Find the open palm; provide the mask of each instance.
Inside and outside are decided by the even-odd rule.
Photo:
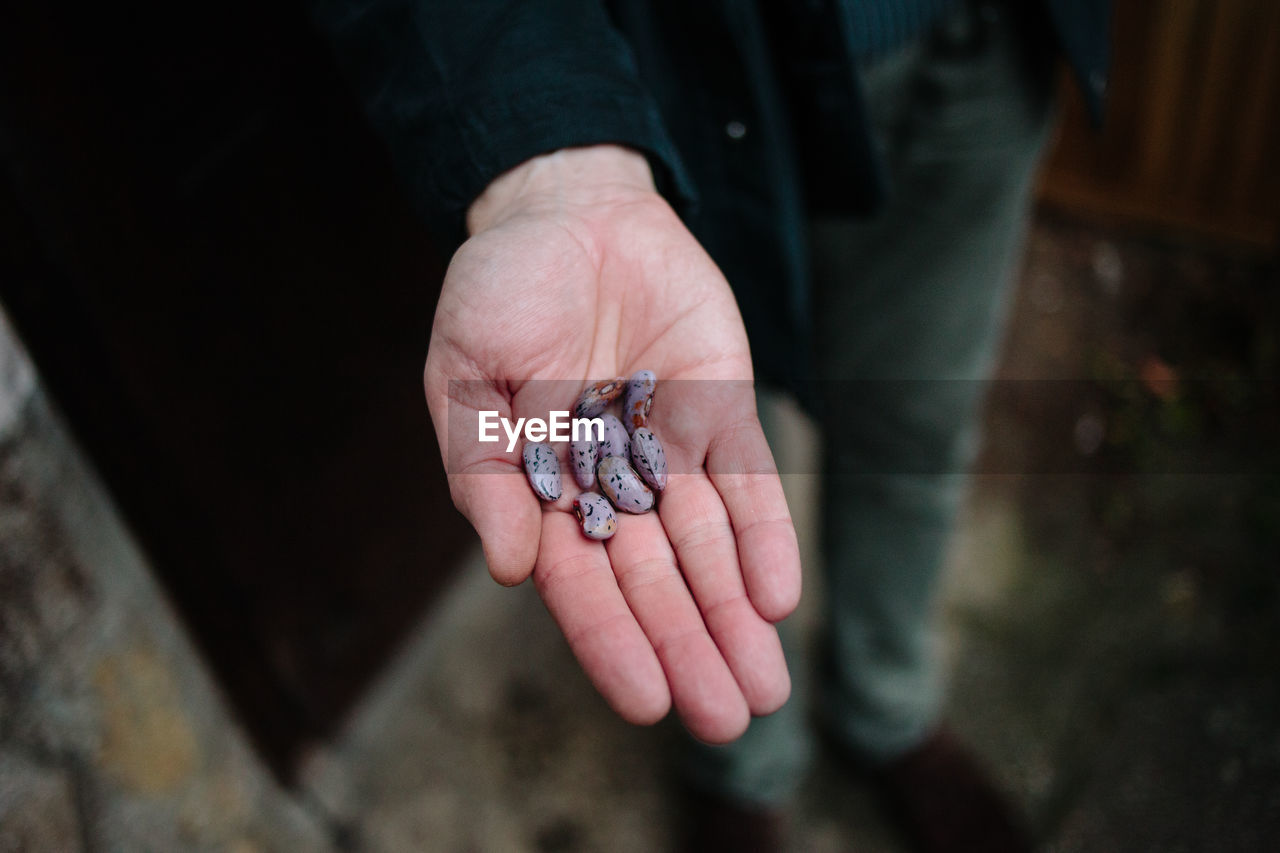
[[[428,402],[442,445],[454,501],[480,534],[490,571],[500,583],[515,584],[532,575],[540,594],[593,683],[618,714],[633,722],[654,723],[673,706],[691,733],[707,742],[726,742],[743,733],[750,715],[772,713],[786,700],[791,686],[773,622],[785,617],[799,600],[799,565],[795,534],[756,414],[747,341],[735,302],[721,273],[658,195],[642,188],[619,187],[581,205],[562,197],[523,204],[474,236],[454,255],[437,309],[425,378]],[[569,408],[586,380],[628,375],[643,367],[656,371],[660,385],[651,423],[664,442],[672,475],[655,513],[622,517],[616,536],[602,544],[583,537],[569,508],[576,489],[561,451],[566,493],[555,504],[541,504],[523,477],[519,449],[476,440],[480,410],[495,410],[512,421]]]

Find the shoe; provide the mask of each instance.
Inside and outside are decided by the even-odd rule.
[[[784,812],[780,809],[765,807],[698,792],[686,794],[684,798],[685,826],[680,850],[689,853],[781,853],[784,849],[786,822]]]
[[[918,852],[927,853],[1028,853],[1033,849],[1029,833],[1011,805],[996,788],[977,760],[947,728],[938,729],[921,744],[901,757],[872,769],[870,775],[890,814]]]

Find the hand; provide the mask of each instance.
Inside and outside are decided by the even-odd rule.
[[[498,582],[514,586],[532,575],[537,589],[593,684],[623,719],[642,724],[657,722],[673,705],[690,733],[709,743],[729,742],[743,733],[751,715],[769,714],[783,705],[791,685],[774,625],[794,609],[800,593],[799,551],[783,492],[756,414],[748,345],[736,303],[721,273],[655,190],[645,158],[627,148],[595,146],[539,156],[495,180],[468,212],[469,238],[449,265],[436,313],[425,371],[426,398],[444,451],[452,498],[480,535],[489,570]],[[496,410],[512,421],[571,407],[585,380],[627,375],[641,367],[657,371],[654,428],[664,442],[672,475],[654,514],[620,515],[617,535],[603,544],[583,538],[569,506],[577,488],[561,450],[565,493],[556,504],[542,505],[524,478],[519,447],[477,442],[479,410]],[[670,387],[690,389],[692,399],[675,403]],[[663,386],[682,379],[719,380]]]

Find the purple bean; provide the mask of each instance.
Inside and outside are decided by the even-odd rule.
[[[582,489],[591,489],[596,483],[596,468],[599,457],[599,449],[596,441],[590,437],[579,441],[571,441],[569,447],[569,458],[572,465],[575,480]]]
[[[646,426],[656,388],[656,374],[650,370],[640,370],[631,376],[626,385],[622,420],[628,432],[633,433],[637,428]]]
[[[668,467],[663,446],[655,434],[646,427],[638,427],[632,436],[631,458],[634,469],[654,491],[660,491],[665,488],[668,478]]]
[[[540,499],[547,501],[554,501],[560,498],[562,492],[559,462],[551,445],[545,442],[527,443],[523,450],[523,460],[528,479],[533,489]]]
[[[585,418],[595,417],[605,410],[610,404],[620,396],[626,384],[626,380],[623,376],[594,383],[583,390],[574,407],[574,417]]]
[[[593,540],[604,540],[613,536],[617,527],[617,520],[612,506],[603,496],[595,492],[582,492],[573,499],[573,509],[584,535]]]
[[[622,424],[616,416],[607,413],[600,416],[604,423],[603,437],[599,444],[599,457],[602,459],[609,456],[617,456],[627,460],[630,456],[630,443],[628,435]]]
[[[654,493],[645,484],[624,458],[617,456],[608,456],[600,461],[597,472],[600,489],[618,509],[635,514],[645,513],[653,508],[655,499]]]

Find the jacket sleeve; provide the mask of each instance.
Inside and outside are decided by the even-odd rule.
[[[312,0],[313,18],[336,50],[338,60],[362,101],[373,126],[389,147],[398,172],[416,207],[451,245],[463,238],[465,210],[495,176],[532,157],[558,148],[616,142],[639,150],[648,156],[660,189],[676,203],[692,199],[692,188],[654,102],[641,86],[630,49],[611,23],[599,0]]]

